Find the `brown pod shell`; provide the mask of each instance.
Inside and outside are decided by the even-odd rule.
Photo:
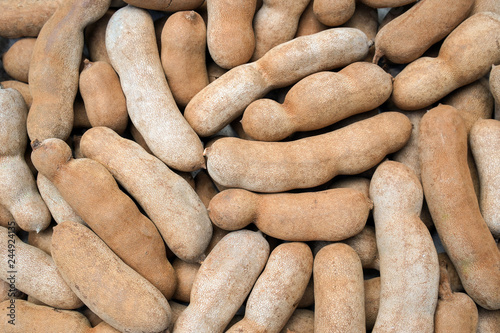
[[[439,105],[428,112],[422,119],[420,127],[420,156],[422,172],[422,182],[425,195],[437,232],[445,249],[457,271],[466,293],[479,305],[488,309],[500,309],[500,272],[497,268],[500,264],[500,251],[481,214],[467,163],[467,132],[463,121],[458,111],[451,106]]]
[[[356,5],[355,0],[339,0],[335,1],[329,0],[313,0],[313,11],[315,15],[319,21],[327,26],[333,27],[342,25],[350,19],[353,15],[355,11]]]
[[[49,20],[59,6],[61,2],[60,0],[2,0],[0,2],[0,6],[2,14],[0,17],[0,36],[8,38],[33,37],[37,36],[45,23]]]
[[[500,67],[498,66],[492,66],[492,68],[489,75],[489,86],[491,93],[494,98],[495,102],[494,117],[494,119],[499,120],[500,120]]]
[[[306,309],[296,309],[284,327],[280,332],[281,333],[314,333],[314,311]]]
[[[379,163],[386,155],[402,148],[409,138],[411,133],[411,124],[408,118],[399,112],[385,112],[328,133],[287,142],[264,142],[252,141],[235,138],[222,138],[216,141],[206,149],[207,169],[214,182],[229,188],[241,188],[258,192],[279,192],[299,188],[309,188],[323,184],[340,174],[349,175],[358,174],[367,170]]]
[[[22,38],[14,43],[2,56],[3,67],[6,73],[11,77],[16,80],[27,83],[28,79],[29,68],[36,38]]]
[[[106,29],[109,21],[111,17],[116,11],[116,9],[108,9],[104,15],[100,19],[93,23],[87,26],[85,30],[85,41],[86,41],[89,54],[89,59],[94,62],[101,61],[111,63],[109,57],[107,53],[105,41]]]
[[[169,326],[171,315],[171,310],[168,302],[159,290],[124,262],[93,232],[88,228],[78,223],[72,222],[63,222],[54,228],[54,232],[52,240],[52,252],[54,260],[61,274],[74,291],[93,312],[113,327],[123,332],[137,333],[142,332],[159,332],[164,330]]]
[[[308,5],[305,9],[301,16],[299,20],[295,37],[298,37],[313,34],[327,29],[330,28],[319,21],[314,13],[313,8],[314,0],[311,0]]]

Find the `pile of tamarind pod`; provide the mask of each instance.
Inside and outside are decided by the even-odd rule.
[[[500,19],[500,1],[488,0],[231,0],[0,0],[0,332],[73,333],[125,332],[130,333],[236,333],[459,332],[500,333]]]

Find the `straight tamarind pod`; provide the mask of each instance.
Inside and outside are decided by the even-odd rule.
[[[380,305],[373,332],[434,332],[434,315],[438,296],[439,278],[439,263],[436,249],[429,231],[419,217],[423,201],[423,192],[420,182],[414,172],[407,166],[399,162],[385,161],[377,167],[370,183],[370,196],[374,204],[373,213],[375,225],[376,239],[380,262],[380,276],[381,280]]]
[[[358,190],[346,188],[342,189],[332,189],[319,192],[259,194],[241,189],[227,189],[214,196],[209,205],[209,215],[213,223],[224,230],[235,230],[245,228],[248,224],[253,223],[264,233],[272,237],[289,241],[337,241],[346,239],[359,233],[365,225],[372,206],[371,200]]]
[[[393,63],[403,64],[408,63],[420,57],[431,46],[445,37],[466,18],[475,0],[425,0],[420,1],[403,14],[399,16],[383,27],[377,34],[375,40],[375,55],[372,62],[377,63],[381,57],[385,57]]]
[[[7,223],[14,221],[22,230],[40,232],[49,226],[51,219],[51,215],[37,188],[35,180],[24,156],[28,139],[26,131],[26,119],[28,111],[22,96],[18,91],[12,88],[4,89],[0,87],[0,143],[0,163],[1,167],[0,180],[0,205],[5,208],[4,217],[8,219]]]
[[[315,302],[314,319],[314,332],[365,332],[365,315],[363,271],[359,257],[351,247],[343,243],[333,243],[322,248],[315,256],[313,269]]]
[[[350,116],[377,108],[389,98],[392,92],[392,77],[379,66],[365,62],[356,62],[345,67],[338,72],[323,71],[309,75],[294,85],[288,92],[283,103],[281,104],[271,99],[259,99],[253,102],[245,109],[241,122],[244,132],[254,139],[262,141],[279,141],[298,131],[310,131],[326,127]],[[314,100],[308,97],[314,95]]]
[[[84,44],[84,28],[104,15],[110,4],[110,0],[101,0],[83,1],[73,0],[71,1],[62,1],[60,6],[42,28],[38,36],[34,47],[29,70],[29,82],[30,90],[33,100],[28,116],[27,123],[28,135],[32,141],[36,139],[41,140],[54,137],[64,140],[68,138],[73,126],[73,105],[78,89],[79,70]]]
[[[42,142],[35,141],[33,145],[32,160],[37,170],[50,180],[56,187],[64,199],[98,236],[129,266],[143,276],[162,292],[167,298],[171,297],[175,290],[176,281],[173,269],[167,258],[165,246],[162,237],[153,223],[139,209],[133,200],[121,190],[113,177],[101,163],[88,158],[72,159],[72,152],[69,146],[63,141],[53,137]]]
[[[148,153],[138,144],[132,141],[121,137],[111,129],[104,127],[96,127],[89,130],[83,135],[80,145],[83,155],[104,165],[115,178],[141,206],[149,217],[155,224],[170,250],[178,257],[184,261],[195,262],[203,260],[205,250],[212,236],[212,225],[205,207],[193,188],[183,178],[172,171],[156,157]]]
[[[280,192],[300,188],[309,188],[323,184],[338,175],[351,175],[360,173],[369,169],[377,164],[388,154],[396,151],[403,147],[411,135],[411,124],[408,118],[399,112],[385,112],[328,133],[309,137],[289,142],[266,142],[252,141],[235,138],[222,138],[215,141],[205,152],[207,159],[207,169],[214,182],[229,188],[241,188],[257,192]]]
[[[87,333],[91,328],[91,324],[84,315],[77,311],[63,310],[48,306],[36,305],[28,301],[19,299],[14,301],[10,300],[3,301],[0,305],[0,329],[2,332],[17,333],[26,333],[30,332],[45,333],[65,332],[80,333]],[[12,308],[13,310],[12,316],[10,316]]]
[[[13,233],[11,228],[0,227],[0,251],[1,255],[0,270],[0,279],[26,294],[33,296],[48,305],[62,309],[75,309],[81,307],[83,304],[79,297],[75,294],[63,278],[50,255],[36,247],[25,243]]]
[[[279,244],[271,253],[264,270],[255,283],[246,303],[244,318],[229,329],[226,333],[245,332],[256,332],[279,333],[293,313],[305,290],[312,274],[313,266],[313,255],[308,245],[304,243],[294,242]]]
[[[0,10],[2,14],[0,17],[0,36],[8,38],[35,37],[38,35],[43,26],[51,17],[60,5],[61,1],[59,0],[0,0]]]
[[[138,333],[145,332],[162,332],[169,326],[171,315],[171,310],[168,302],[159,290],[138,273],[125,263],[90,229],[78,223],[69,221],[62,223],[55,227],[52,239],[52,254],[55,262],[64,279],[81,299],[89,309],[110,325],[122,332]]]
[[[470,132],[470,146],[475,162],[477,166],[480,184],[479,202],[481,213],[492,234],[496,239],[500,238],[500,196],[499,192],[500,184],[500,121],[493,119],[481,119],[474,124]]]
[[[184,114],[188,122],[200,136],[209,136],[216,133],[243,113],[244,109],[253,101],[262,97],[272,89],[288,86],[313,73],[342,67],[366,57],[370,46],[370,42],[362,31],[354,28],[332,28],[315,34],[296,38],[276,46],[270,50],[259,60],[232,68],[218,79],[201,90],[187,105]]]
[[[466,293],[479,305],[488,309],[500,309],[500,252],[495,241],[482,216],[467,163],[467,132],[463,121],[458,111],[451,106],[439,105],[425,114],[420,124],[419,153],[421,164],[421,171],[422,183],[427,203],[438,234],[443,246],[456,269]]]
[[[151,15],[145,10],[129,5],[119,9],[111,18],[106,29],[106,45],[111,64],[118,74],[127,103],[127,108],[130,119],[154,154],[167,165],[177,170],[190,172],[202,168],[204,164],[202,143],[200,139],[189,125],[178,108],[165,78],[156,41],[153,21]]]
[[[492,65],[500,63],[500,49],[496,43],[500,38],[500,15],[490,12],[480,12],[466,19],[451,32],[444,40],[437,57],[421,57],[407,65],[394,79],[392,101],[400,108],[404,110],[415,110],[425,108],[439,100],[458,88],[478,80],[489,72]]]
[[[239,230],[227,234],[214,248],[203,262],[196,276],[191,292],[189,305],[178,317],[173,331],[177,333],[192,332],[205,333],[222,333],[244,301],[265,265],[269,255],[269,244],[260,232],[255,232],[248,230]]]

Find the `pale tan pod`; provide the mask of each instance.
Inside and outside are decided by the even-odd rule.
[[[203,4],[204,0],[124,0],[126,3],[142,8],[161,11],[172,12],[180,11],[191,10],[195,9],[199,7]]]
[[[11,77],[16,80],[27,83],[28,81],[28,75],[31,58],[36,38],[22,38],[17,41],[3,54],[2,59],[3,67],[6,73]]]
[[[313,1],[309,0],[289,1],[264,0],[262,5],[255,15],[253,22],[253,27],[255,34],[255,50],[250,61],[255,61],[259,59],[268,51],[275,46],[293,39],[296,33],[299,20],[307,5]]]
[[[467,85],[457,89],[441,100],[442,104],[450,105],[457,109],[464,120],[467,132],[469,133],[475,122],[480,119],[488,119],[492,118],[495,101],[490,89],[487,78],[483,77],[476,81]]]
[[[0,331],[11,333],[27,333],[31,332],[42,333],[60,333],[64,332],[81,333],[87,333],[91,328],[90,323],[84,315],[77,311],[63,310],[48,306],[36,305],[24,300],[15,300],[13,303],[10,299],[0,303]]]
[[[2,172],[0,176],[0,203],[8,211],[20,228],[26,231],[42,231],[50,224],[51,216],[49,211],[38,191],[34,177],[24,157],[28,139],[26,132],[26,118],[28,111],[22,95],[17,90],[10,88],[5,89],[0,88],[0,125],[0,154],[2,166]]]
[[[78,89],[79,68],[84,46],[84,28],[89,24],[94,22],[104,15],[110,4],[110,0],[94,0],[84,2],[73,0],[71,1],[62,1],[58,8],[40,31],[35,44],[29,70],[29,79],[30,91],[33,98],[33,102],[28,115],[27,124],[28,134],[31,140],[41,140],[54,137],[64,140],[68,138],[73,126],[73,105]]]
[[[166,329],[169,325],[171,316],[171,310],[168,302],[159,290],[116,256],[112,250],[94,233],[89,228],[74,222],[63,222],[54,228],[54,232],[52,240],[52,254],[55,262],[61,274],[74,291],[91,310],[106,322],[115,328],[123,332],[137,333],[142,332],[159,332]]]
[[[212,234],[212,225],[205,207],[193,188],[183,178],[172,171],[156,157],[148,153],[136,143],[121,137],[110,129],[103,127],[98,127],[88,130],[83,136],[81,142],[82,154],[101,163],[112,173],[115,178],[139,203],[156,226],[170,249],[181,259],[190,262],[202,260]]]
[[[494,0],[475,0],[472,9],[470,13],[470,17],[471,16],[479,12],[493,12],[499,14],[500,14],[500,4],[498,1]]]
[[[388,154],[399,150],[407,141],[411,133],[411,124],[408,118],[399,112],[385,112],[328,133],[288,142],[263,142],[244,140],[236,138],[222,138],[215,141],[205,152],[207,159],[207,169],[214,182],[227,187],[243,188],[251,191],[262,192],[280,192],[296,188],[308,188],[323,184],[340,174],[349,175],[359,174],[378,164]]]
[[[377,65],[365,62],[354,62],[338,72],[323,71],[312,74],[299,81],[288,92],[283,103],[279,103],[271,99],[258,99],[246,107],[241,122],[244,132],[254,139],[262,141],[280,141],[298,131],[310,131],[326,127],[350,116],[375,109],[387,100],[392,92],[392,77]],[[307,97],[314,95],[314,100]]]
[[[494,117],[496,120],[500,120],[500,67],[496,66],[492,66],[492,68],[489,75],[489,86],[492,96],[494,97],[495,103]]]
[[[461,281],[466,292],[478,305],[490,309],[500,309],[500,271],[496,268],[500,263],[500,251],[481,214],[467,163],[467,132],[463,121],[457,110],[452,107],[444,105],[439,105],[426,113],[422,119],[420,130],[420,156],[422,171],[422,183],[429,208],[440,239],[460,277]]]
[[[342,26],[355,28],[359,29],[364,32],[369,39],[374,41],[379,28],[378,16],[378,12],[376,8],[370,7],[360,2],[356,2],[356,6],[353,16],[347,21]],[[371,62],[375,51],[375,45],[371,45],[368,56],[363,60],[366,61]]]
[[[312,310],[304,309],[298,309],[294,311],[294,312],[287,323],[281,331],[280,333],[314,333],[314,313]]]
[[[147,145],[147,144],[144,139],[144,138],[134,125],[130,121],[130,124],[129,129],[132,136],[133,140],[137,143],[145,150],[150,154],[154,155]]]
[[[355,251],[347,245],[342,243],[335,243],[323,247],[315,256],[313,269],[315,301],[314,320],[314,332],[361,332],[365,331],[365,314],[363,272],[360,260]]]
[[[260,233],[247,230],[241,230],[229,233],[218,243],[203,262],[194,282],[190,298],[191,302],[178,318],[174,327],[174,332],[179,333],[187,332],[212,333],[222,332],[241,306],[265,265],[269,255],[269,244]]]
[[[370,225],[366,225],[359,233],[343,241],[346,244],[352,247],[356,252],[360,258],[362,265],[363,269],[373,269],[380,270],[380,259],[378,253],[375,234],[375,228]]]
[[[500,238],[500,196],[499,192],[500,186],[500,121],[493,119],[481,119],[474,124],[470,133],[469,143],[478,171],[480,184],[479,203],[482,215],[491,232],[496,239]]]
[[[244,228],[252,222],[265,234],[281,240],[294,241],[312,241],[316,240],[337,241],[348,238],[360,232],[365,225],[372,206],[371,200],[358,190],[347,188],[341,188],[314,192],[258,194],[241,189],[228,189],[219,193],[209,202],[209,216],[214,224],[225,230],[236,230]]]
[[[375,277],[365,280],[364,279],[365,301],[365,307],[366,327],[367,331],[372,330],[375,324],[379,309],[380,301],[380,290],[381,286],[380,277]]]
[[[342,25],[350,19],[353,15],[355,11],[356,5],[356,0],[314,0],[313,5],[313,11],[315,15],[319,21],[327,26],[333,27]]]
[[[446,37],[440,49],[438,57],[421,57],[406,66],[395,78],[393,85],[393,92],[392,99],[396,106],[404,110],[415,110],[425,108],[441,99],[457,88],[478,80],[489,72],[492,65],[500,62],[500,52],[496,43],[500,35],[500,15],[489,12],[482,12],[474,15],[465,20]],[[426,85],[420,85],[424,80]]]
[[[102,322],[100,323],[94,327],[88,330],[86,333],[121,333],[119,332],[121,331],[117,330],[107,323],[106,322]]]
[[[227,332],[256,332],[279,333],[286,324],[296,308],[299,301],[303,294],[312,274],[313,264],[313,256],[309,246],[304,243],[295,242],[278,245],[271,253],[265,268],[255,283],[246,303],[244,318],[231,327]]]
[[[107,62],[102,61],[92,62],[85,58],[82,70],[79,77],[79,90],[84,103],[87,116],[92,127],[103,126],[110,128],[119,134],[123,134],[128,124],[128,117],[126,101],[118,76],[111,65]]]
[[[189,303],[192,286],[196,275],[199,269],[201,264],[197,263],[188,263],[178,258],[175,258],[172,263],[177,279],[177,287],[172,297],[173,299],[178,301],[183,302]]]
[[[28,108],[28,110],[31,105],[32,101],[32,97],[29,89],[29,85],[26,83],[14,80],[6,80],[8,81],[4,81],[0,82],[0,87],[1,85],[4,89],[11,88],[18,90],[21,94]]]
[[[206,43],[206,28],[205,23],[200,15],[194,11],[183,11],[175,13],[168,17],[163,27],[161,35],[161,61],[170,89],[175,100],[180,107],[185,107],[192,98],[197,93],[209,84],[205,55]]]
[[[407,11],[393,20],[378,31],[375,40],[375,45],[376,51],[372,62],[377,63],[381,57],[385,57],[393,63],[403,64],[408,63],[420,57],[431,46],[445,37],[468,16],[474,0],[427,0],[420,1]]]
[[[494,333],[498,332],[498,327],[500,327],[500,310],[487,310],[483,308],[478,306],[478,320],[477,333]]]
[[[26,295],[22,292],[17,289],[16,289],[13,285],[11,289],[11,284],[2,280],[0,280],[0,302],[13,299],[26,299]]]
[[[48,305],[62,309],[75,309],[83,305],[82,301],[77,296],[70,288],[61,275],[50,255],[49,255],[42,250],[25,243],[6,228],[0,227],[0,252],[2,256],[0,264],[1,270],[1,274],[0,278],[4,281],[15,284],[15,288],[28,295],[32,295]],[[10,249],[15,248],[15,259],[9,258]]]
[[[36,37],[44,25],[54,13],[59,6],[61,0],[2,0],[0,3],[0,9],[2,13],[0,17],[0,35],[7,38]]]
[[[424,332],[434,332],[434,314],[437,301],[439,281],[439,265],[437,252],[430,234],[427,228],[419,218],[423,200],[423,192],[420,182],[412,170],[401,163],[387,160],[378,166],[371,180],[370,187],[370,196],[374,204],[373,213],[375,225],[377,246],[380,259],[380,272],[381,282],[380,305],[373,332],[398,332],[402,330]]]
[[[100,61],[104,61],[110,63],[106,48],[105,39],[107,25],[111,17],[116,11],[116,9],[108,9],[104,15],[100,19],[93,23],[87,26],[85,30],[85,42],[86,40],[90,60],[94,62]]]
[[[476,333],[478,322],[478,310],[476,305],[472,299],[467,294],[459,292],[454,292],[451,290],[449,281],[447,275],[446,267],[441,267],[441,274],[439,290],[439,297],[435,313],[435,324],[434,333],[441,333],[455,332],[460,333]]]
[[[148,146],[158,158],[174,169],[182,171],[194,171],[204,166],[203,151],[203,146],[199,138],[183,117],[177,106],[166,81],[156,43],[153,21],[150,15],[146,10],[134,7],[129,5],[118,10],[109,21],[106,34],[106,47],[112,64],[119,76],[123,91],[126,97],[129,116],[134,125],[144,138]]]
[[[51,242],[52,234],[53,232],[52,227],[49,226],[48,228],[38,233],[34,232],[29,232],[28,235],[28,244],[29,244],[38,248],[42,250],[49,255],[51,255]]]
[[[229,69],[248,62],[253,54],[255,47],[255,38],[252,23],[256,8],[257,0],[207,0],[207,45],[210,56],[217,64],[223,68]]]
[[[310,0],[308,5],[302,14],[299,20],[295,37],[298,37],[312,34],[328,29],[329,27],[320,22],[315,15],[313,10],[314,0]]]
[[[358,29],[350,28],[333,28],[315,34],[294,39],[274,47],[257,61],[233,68],[199,92],[186,107],[184,114],[189,123],[200,136],[209,136],[215,134],[243,113],[244,109],[253,101],[264,96],[270,90],[290,85],[313,73],[345,66],[355,61],[363,59],[368,52],[370,44],[365,34]]]
[[[46,177],[41,173],[37,173],[37,186],[43,199],[47,206],[53,218],[57,223],[61,223],[64,221],[72,221],[76,222],[87,225],[78,214],[74,210],[64,199],[61,195],[56,186]]]
[[[368,6],[375,8],[382,8],[399,7],[412,3],[416,2],[416,0],[360,0],[361,2]]]

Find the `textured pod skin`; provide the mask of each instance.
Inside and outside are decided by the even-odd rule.
[[[160,291],[139,274],[127,265],[93,232],[89,228],[74,222],[63,222],[54,228],[54,232],[52,240],[52,255],[61,274],[75,292],[82,300],[88,308],[110,325],[122,332],[136,333],[143,332],[159,332],[165,330],[169,325],[171,318],[171,309],[167,301]]]
[[[312,34],[328,29],[329,27],[323,24],[319,21],[314,13],[313,8],[314,1],[311,0],[308,5],[302,14],[299,20],[295,37],[303,36]]]
[[[254,53],[255,45],[255,37],[252,24],[257,2],[256,0],[207,0],[207,44],[209,53],[214,62],[223,68],[229,69],[248,62]]]
[[[0,279],[6,282],[14,284],[15,288],[26,294],[31,295],[48,305],[62,309],[75,309],[80,307],[84,304],[64,280],[50,255],[40,249],[25,243],[6,228],[0,226],[0,249],[2,253],[0,267],[1,272]],[[11,248],[15,248],[15,261],[8,255],[13,253]],[[15,273],[12,273],[11,263],[15,266]]]
[[[91,324],[84,315],[77,311],[60,310],[49,306],[36,305],[30,302],[23,300],[17,300],[13,303],[9,300],[0,303],[0,331],[12,333],[25,333],[29,332],[46,333],[63,332],[86,333],[91,329]],[[13,319],[9,315],[10,310],[9,306],[15,305],[14,325],[8,321]]]
[[[51,255],[51,240],[53,232],[53,231],[52,227],[50,227],[39,233],[34,232],[30,232],[28,235],[28,244],[29,244],[38,248],[42,250],[46,253],[50,255]]]
[[[299,81],[288,92],[282,104],[270,99],[260,99],[253,102],[245,109],[241,122],[245,133],[257,141],[279,141],[298,131],[311,131],[325,127],[353,115],[375,109],[388,99],[392,92],[392,77],[379,66],[364,62],[356,62],[345,67],[340,72],[333,72],[325,71],[312,74]],[[314,100],[307,97],[315,96]]]
[[[403,14],[399,16],[380,29],[375,38],[375,46],[376,50],[373,62],[376,64],[381,57],[385,57],[393,63],[404,64],[408,63],[418,58],[431,46],[445,37],[468,16],[468,14],[472,7],[474,0],[427,0],[420,1]]]
[[[170,89],[175,100],[181,107],[185,107],[192,98],[197,93],[209,84],[209,80],[207,70],[205,50],[206,48],[206,27],[202,17],[194,11],[181,11],[173,14],[169,16],[163,27],[161,35],[161,61]]]
[[[498,190],[500,187],[500,121],[493,119],[481,119],[474,124],[470,133],[470,145],[478,170],[480,185],[480,193],[479,202],[481,213],[485,221],[493,235],[496,239],[500,238],[500,197]]]
[[[257,61],[233,68],[198,93],[189,103],[186,107],[184,115],[189,123],[200,136],[209,136],[215,134],[225,126],[238,117],[251,102],[262,97],[272,89],[288,86],[313,73],[345,66],[355,61],[363,59],[368,52],[370,44],[365,34],[358,29],[350,28],[333,28],[315,34],[294,39],[273,48]]]
[[[375,233],[374,227],[370,225],[366,225],[359,233],[343,241],[345,243],[353,248],[356,252],[360,258],[362,265],[363,269],[373,269],[380,270],[380,260],[377,248]]]
[[[360,0],[360,2],[368,6],[375,8],[382,8],[399,7],[416,2],[416,0]]]
[[[43,26],[55,12],[61,2],[60,0],[0,0],[0,6],[2,14],[0,17],[0,36],[8,38],[33,37],[37,36]]]
[[[162,67],[155,36],[153,20],[146,10],[131,6],[127,6],[118,10],[109,21],[106,34],[106,44],[111,63],[118,74],[127,102],[127,108],[131,121],[144,138],[148,146],[157,157],[169,166],[180,171],[194,171],[204,166],[203,151],[203,146],[199,138],[186,121],[179,110],[171,93]]]
[[[172,12],[188,10],[192,10],[199,7],[203,4],[204,0],[123,0],[128,4],[142,8],[161,11]]]
[[[173,261],[172,265],[176,274],[177,280],[177,287],[175,292],[172,298],[178,301],[183,302],[189,303],[192,286],[197,273],[200,267],[200,263],[188,263],[178,258]]]
[[[394,79],[392,101],[400,108],[404,110],[415,110],[424,108],[436,102],[456,89],[479,79],[490,71],[492,64],[500,64],[500,50],[497,45],[500,35],[500,15],[489,12],[483,12],[470,17],[464,21],[449,34],[444,41],[441,47],[437,58],[422,57],[405,67]],[[426,82],[425,86],[420,82]]]
[[[313,0],[313,11],[318,20],[322,23],[328,26],[332,27],[341,25],[348,21],[353,15],[355,11],[356,5],[355,0]]]
[[[204,259],[204,252],[212,236],[212,225],[205,207],[193,188],[183,178],[172,171],[158,159],[144,150],[139,144],[121,137],[110,129],[103,127],[98,127],[87,131],[83,136],[81,142],[81,149],[84,156],[95,160],[104,165],[115,178],[140,205],[156,226],[170,249],[178,257],[191,263]]]
[[[293,39],[296,33],[299,20],[301,15],[311,0],[287,1],[265,0],[259,10],[257,11],[253,20],[253,26],[256,41],[255,50],[250,61],[255,61],[259,59],[268,51],[275,46]]]
[[[108,9],[104,15],[100,19],[86,27],[85,32],[85,41],[86,41],[89,54],[89,59],[94,62],[103,61],[111,63],[108,56],[105,43],[106,29],[109,21],[111,17],[116,11],[116,9]]]
[[[314,311],[306,309],[296,309],[285,326],[280,333],[300,332],[305,333],[314,333]]]
[[[174,332],[179,333],[190,332],[222,333],[244,301],[265,265],[269,255],[269,245],[260,232],[255,232],[247,230],[240,230],[228,234],[218,243],[203,262],[193,284],[189,305],[178,318],[174,327]]]
[[[241,188],[258,192],[279,192],[299,188],[308,188],[323,184],[339,174],[351,175],[360,173],[369,169],[378,163],[388,154],[399,150],[407,141],[411,133],[411,124],[408,118],[401,113],[393,112],[386,112],[328,133],[288,142],[262,142],[245,140],[234,138],[222,138],[216,141],[206,149],[207,163],[207,169],[214,182],[229,188]]]
[[[471,16],[479,12],[493,12],[499,14],[500,14],[500,3],[497,2],[499,1],[493,0],[475,0],[474,3],[473,7],[470,13]]]
[[[441,267],[441,276],[439,290],[439,297],[435,313],[435,325],[434,332],[437,333],[453,332],[476,333],[478,322],[478,310],[476,305],[472,299],[467,294],[459,292],[452,292],[445,267]]]
[[[373,332],[399,332],[403,330],[433,333],[434,327],[434,315],[437,301],[439,282],[439,265],[437,253],[431,236],[427,228],[419,218],[423,200],[423,191],[418,179],[411,169],[401,163],[387,160],[378,166],[370,182],[370,196],[374,204],[373,214],[375,225],[377,246],[380,260],[380,274],[381,280],[380,305]]]
[[[104,15],[110,4],[110,0],[96,0],[80,1],[74,0],[72,1],[63,1],[60,6],[42,28],[35,44],[29,70],[29,82],[30,90],[33,100],[27,120],[27,127],[30,140],[42,140],[55,137],[64,140],[68,138],[73,126],[73,105],[78,89],[79,68],[84,44],[84,28],[89,24],[94,22]]]
[[[229,333],[254,331],[258,332],[279,333],[293,313],[306,288],[311,276],[313,267],[313,257],[310,247],[304,243],[295,242],[280,244],[271,252],[265,268],[253,287],[245,306],[245,317],[230,328],[227,332]]]
[[[496,66],[492,66],[489,77],[489,86],[492,96],[494,97],[495,103],[494,117],[496,120],[500,120],[500,67]]]
[[[72,221],[77,222],[82,224],[86,224],[81,218],[74,210],[64,199],[59,192],[54,184],[42,174],[38,172],[37,177],[37,186],[44,201],[49,209],[52,216],[56,223],[60,223],[64,221]]]
[[[27,107],[29,109],[32,103],[32,99],[29,88],[29,84],[14,80],[6,80],[8,81],[4,81],[0,82],[0,84],[4,89],[11,88],[18,90],[21,94],[22,95]]]
[[[428,112],[422,119],[420,127],[420,156],[422,172],[422,182],[425,195],[435,226],[444,247],[457,271],[464,288],[468,295],[479,305],[488,309],[500,309],[500,272],[497,268],[500,264],[500,251],[481,214],[467,163],[467,133],[462,119],[457,111],[452,106],[440,105]]]
[[[169,299],[175,290],[175,275],[171,265],[167,259],[163,240],[155,226],[146,216],[142,214],[130,197],[121,191],[113,177],[102,164],[87,158],[72,159],[70,147],[62,140],[53,138],[45,140],[41,143],[37,142],[33,145],[32,160],[37,170],[49,179],[56,187],[64,199],[75,211],[124,262],[142,275],[162,292]]]
[[[377,33],[379,29],[378,14],[378,9],[367,6],[360,2],[357,1],[355,11],[351,18],[347,22],[342,25],[345,27],[350,27],[359,29],[364,32],[368,39],[374,41]],[[364,61],[372,62],[373,56],[375,51],[375,47],[373,44],[370,48],[369,52]]]
[[[380,303],[380,294],[381,284],[380,277],[373,278],[364,280],[365,302],[365,306],[366,330],[372,330],[375,324],[379,309]]]
[[[34,177],[24,157],[27,144],[26,124],[27,108],[22,96],[17,90],[10,88],[5,89],[0,88],[0,126],[0,160],[2,171],[0,175],[0,203],[5,209],[3,214],[11,223],[12,219],[25,231],[41,231],[48,227],[52,219],[49,211],[38,191]]]
[[[500,310],[487,310],[478,306],[478,320],[477,333],[496,333],[500,324]]]
[[[315,256],[313,269],[315,302],[314,329],[315,332],[359,332],[365,331],[365,313],[363,272],[360,260],[355,251],[347,245],[342,243],[335,243],[323,247]]]
[[[22,38],[14,43],[2,56],[3,67],[6,73],[11,77],[16,80],[27,83],[30,63],[33,50],[36,38]]]
[[[101,61],[95,62],[91,62],[86,59],[84,62],[84,67],[79,78],[79,88],[84,104],[87,116],[92,127],[103,126],[110,128],[119,134],[124,132],[128,124],[128,117],[126,100],[118,76],[111,65],[107,62]]]
[[[371,201],[362,193],[354,189],[334,189],[316,192],[296,193],[257,194],[242,189],[228,189],[219,193],[210,201],[209,214],[213,223],[223,229],[230,230],[235,230],[243,228],[252,222],[264,233],[272,237],[289,241],[312,241],[316,240],[337,241],[345,239],[355,235],[363,229],[372,205]]]

